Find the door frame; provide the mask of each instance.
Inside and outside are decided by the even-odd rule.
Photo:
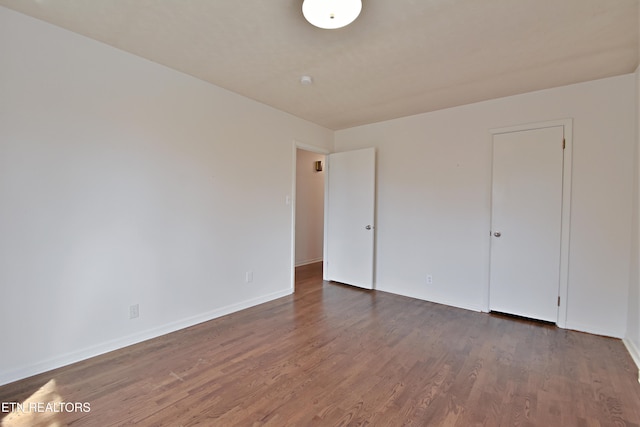
[[[531,123],[514,126],[490,129],[491,141],[493,153],[493,135],[553,127],[562,126],[564,131],[565,147],[563,151],[562,200],[561,217],[560,267],[559,274],[559,287],[558,294],[560,298],[560,302],[558,311],[557,326],[566,329],[568,294],[569,266],[571,199],[572,159],[573,135],[573,118]],[[489,302],[490,286],[490,274],[487,280],[487,287],[485,297],[485,303],[486,313],[490,310]],[[492,211],[489,218],[489,232],[491,229]],[[493,172],[493,154],[491,159],[491,169]],[[493,175],[491,181],[491,189],[493,186]],[[492,206],[492,201],[490,196],[490,206]],[[491,258],[488,262],[490,267]]]
[[[292,183],[291,196],[287,196],[287,201],[291,206],[291,235],[290,286],[293,293],[295,290],[295,285],[296,243],[296,217],[297,213],[296,208],[296,197],[297,165],[297,150],[300,149],[302,150],[325,155],[325,164],[327,161],[328,155],[330,151],[322,148],[304,143],[294,139],[292,145]],[[327,175],[325,172],[324,177],[325,196],[324,199],[324,208],[326,213],[326,199]],[[323,231],[325,234],[326,239],[326,231]],[[326,229],[326,226],[322,226]]]

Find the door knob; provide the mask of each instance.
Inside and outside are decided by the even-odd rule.
[[[371,230],[372,226],[371,228],[371,225],[368,225],[366,226],[365,227],[366,230]]]
[[[495,232],[492,234],[496,237],[500,237],[501,235],[501,233],[499,232]]]

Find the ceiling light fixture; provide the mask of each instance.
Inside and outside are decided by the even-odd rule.
[[[362,8],[362,4],[361,0],[304,0],[302,6],[302,11],[305,19],[313,25],[320,28],[327,29],[334,29],[343,27],[353,22],[359,15]]]

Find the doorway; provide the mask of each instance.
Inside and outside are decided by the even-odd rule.
[[[294,263],[294,285],[299,282],[300,276],[322,274],[324,235],[324,204],[325,192],[326,154],[308,150],[297,145],[295,152],[295,180]]]

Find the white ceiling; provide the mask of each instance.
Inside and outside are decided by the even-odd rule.
[[[350,26],[336,30],[321,30],[307,23],[301,13],[301,0],[0,0],[0,4],[175,69],[334,130],[520,93],[633,72],[638,64],[639,0],[364,0],[361,16]],[[299,83],[300,76],[313,75],[314,85],[304,86]]]

